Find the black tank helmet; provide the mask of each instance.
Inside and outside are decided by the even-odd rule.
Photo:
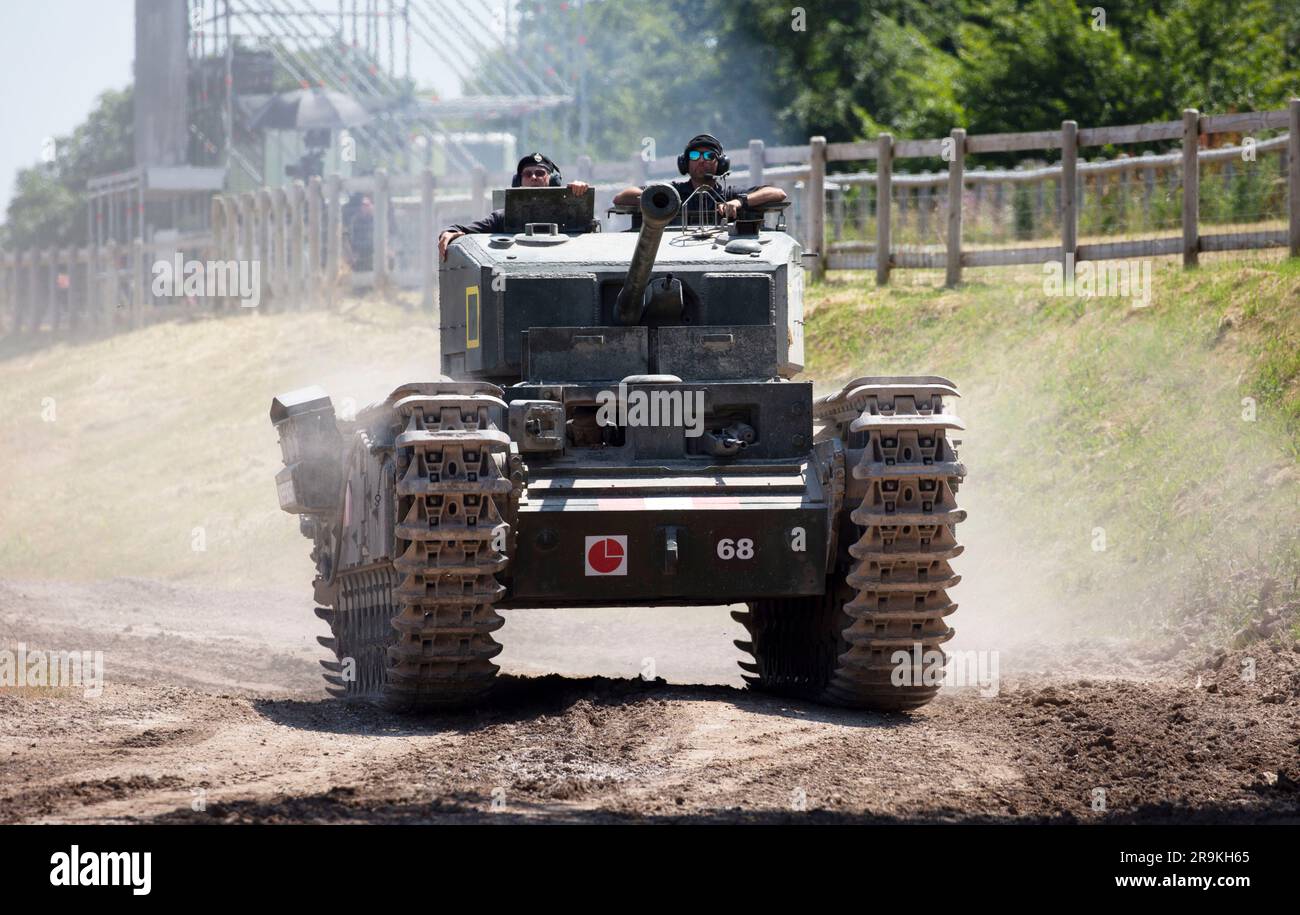
[[[539,152],[534,152],[524,156],[518,162],[511,186],[516,187],[522,186],[522,172],[528,166],[541,165],[547,168],[549,172],[549,186],[558,187],[563,186],[563,178],[557,165],[547,157]]]

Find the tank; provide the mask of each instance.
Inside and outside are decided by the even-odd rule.
[[[286,463],[276,479],[280,503],[313,542],[315,614],[329,626],[323,679],[333,696],[376,699],[403,710],[451,708],[482,702],[494,683],[503,609],[743,605],[732,613],[749,634],[734,643],[749,687],[816,702],[881,711],[914,710],[934,697],[950,629],[956,525],[966,517],[954,500],[965,473],[952,436],[964,427],[945,405],[959,392],[942,376],[863,376],[820,398],[804,376],[802,250],[775,212],[746,210],[726,225],[689,225],[672,185],[649,185],[641,196],[639,231],[595,232],[590,194],[575,199],[566,189],[509,189],[504,234],[465,235],[452,244],[440,273],[440,375],[402,385],[346,422],[336,416],[326,393],[313,387],[274,398],[271,411]]]

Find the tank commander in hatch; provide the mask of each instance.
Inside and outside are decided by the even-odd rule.
[[[716,205],[714,210],[718,216],[734,220],[741,208],[783,202],[787,196],[785,190],[772,186],[754,186],[743,191],[736,187],[720,184],[719,180],[729,172],[730,163],[720,142],[712,135],[702,134],[691,139],[677,161],[679,172],[689,178],[671,183],[682,201],[682,214],[699,212],[702,198],[712,198]],[[643,187],[633,186],[620,191],[613,199],[614,206],[638,206]],[[688,205],[687,200],[693,193],[697,195]]]
[[[588,191],[590,185],[577,179],[565,185],[560,171],[553,161],[538,151],[520,158],[511,187],[567,187],[574,196],[581,196]],[[448,227],[439,235],[438,242],[440,258],[446,261],[448,245],[463,234],[499,233],[504,231],[504,209],[495,209],[488,216],[467,225],[456,224]]]

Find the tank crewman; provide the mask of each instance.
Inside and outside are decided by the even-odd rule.
[[[773,186],[754,186],[745,190],[722,184],[718,181],[729,172],[730,163],[720,142],[713,135],[701,134],[691,139],[678,159],[678,172],[689,177],[683,180],[671,182],[684,204],[690,195],[700,191],[716,199],[716,215],[733,220],[742,207],[756,207],[785,200],[787,196],[784,190]],[[620,191],[613,199],[614,205],[633,206],[638,204],[643,188],[633,186]],[[692,212],[696,211],[697,196],[689,207]],[[683,213],[689,208],[684,205]]]
[[[566,186],[574,196],[581,196],[588,191],[590,185],[578,179],[564,184],[560,170],[553,161],[538,151],[520,158],[511,187],[555,187]],[[466,225],[457,224],[448,227],[439,236],[438,243],[441,260],[446,260],[448,244],[463,234],[498,233],[504,231],[504,209],[495,209],[488,216]]]

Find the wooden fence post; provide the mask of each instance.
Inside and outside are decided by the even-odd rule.
[[[389,232],[388,228],[389,210],[391,203],[389,176],[386,169],[380,168],[375,170],[375,198],[373,248],[372,263],[374,274],[374,286],[377,291],[384,295],[388,284],[387,262],[389,246]]]
[[[21,332],[22,327],[23,301],[23,293],[22,282],[23,278],[22,263],[22,252],[14,251],[12,255],[12,268],[9,281],[11,322],[9,326],[9,332],[15,334]]]
[[[103,282],[107,287],[102,298],[102,304],[105,327],[111,331],[116,330],[119,288],[118,266],[120,257],[116,240],[110,235],[104,250],[104,262],[106,266]]]
[[[228,216],[224,198],[221,194],[215,194],[211,197],[209,222],[213,243],[213,261],[225,260],[225,242],[228,235]],[[214,310],[225,311],[226,305],[225,297],[221,297],[209,305]]]
[[[809,229],[808,233],[809,245],[816,252],[816,260],[813,271],[814,277],[818,279],[824,276],[826,267],[825,234],[825,179],[827,158],[826,147],[826,138],[822,136],[815,136],[810,139],[810,173],[808,185],[809,201]]]
[[[12,273],[8,265],[8,256],[0,249],[0,307],[0,336],[4,336],[11,328],[11,324],[8,315],[12,313],[14,301],[14,297],[12,293]]]
[[[53,303],[52,286],[52,269],[51,255],[49,249],[39,249],[37,253],[37,281],[40,292],[40,307],[36,330],[43,330],[46,322],[51,320]]]
[[[259,234],[258,239],[258,257],[261,263],[260,274],[262,297],[259,304],[263,311],[274,311],[276,294],[275,280],[277,272],[275,263],[276,215],[275,196],[270,188],[262,187],[257,194],[255,204],[258,215]],[[267,307],[268,300],[271,306]]]
[[[434,197],[436,188],[433,172],[427,168],[421,171],[421,200],[419,240],[422,299],[422,308],[429,313],[434,311],[438,254],[434,210],[435,204]]]
[[[1077,138],[1077,122],[1069,119],[1062,122],[1062,171],[1060,187],[1061,204],[1062,260],[1065,277],[1072,276],[1074,269],[1074,258],[1077,251],[1077,225],[1078,215],[1076,202],[1078,145]]]
[[[929,222],[931,198],[931,187],[927,184],[922,184],[917,190],[917,209],[918,223],[917,228],[921,244],[926,244],[930,227]],[[928,170],[921,173],[923,178],[929,178],[932,173]]]
[[[8,265],[6,272],[6,304],[9,317],[7,324],[8,333],[13,334],[17,333],[19,329],[20,302],[21,288],[21,257],[19,252],[15,251],[6,258]]]
[[[67,329],[71,331],[76,329],[79,323],[79,310],[75,305],[73,297],[73,282],[76,271],[76,249],[72,247],[63,248],[61,263],[66,273],[68,286],[64,289],[58,289],[59,307],[67,323]]]
[[[890,271],[890,220],[891,212],[893,148],[892,135],[888,133],[880,133],[878,140],[876,195],[876,283],[882,286],[888,284]]]
[[[63,265],[63,250],[58,248],[52,248],[49,253],[50,263],[50,270],[48,279],[50,306],[49,310],[51,330],[56,332],[61,329],[66,317],[64,306],[57,279]]]
[[[332,311],[338,305],[338,280],[342,240],[341,211],[340,201],[341,179],[338,174],[330,174],[325,182],[326,196],[326,248],[325,287],[327,304]]]
[[[1151,215],[1150,211],[1152,194],[1154,190],[1156,177],[1156,168],[1152,165],[1143,165],[1143,228],[1150,228]],[[1143,158],[1154,157],[1154,153],[1149,150],[1142,153]]]
[[[313,308],[319,307],[321,295],[322,229],[322,182],[320,176],[311,176],[308,186],[307,209],[308,220],[307,233],[306,276],[307,304]]]
[[[240,256],[239,251],[239,227],[240,219],[239,208],[240,208],[238,195],[228,194],[222,196],[227,227],[224,249],[222,256],[226,259],[238,260]]]
[[[1300,256],[1300,98],[1291,98],[1288,104],[1289,126],[1288,153],[1288,180],[1289,254],[1293,257]]]
[[[86,253],[85,288],[83,294],[87,328],[97,328],[101,326],[101,311],[99,305],[99,293],[97,279],[97,251],[92,239],[87,242]]]
[[[40,251],[33,250],[28,252],[29,266],[27,313],[31,331],[38,332],[43,321],[42,296],[40,289]]]
[[[29,315],[33,312],[35,305],[34,293],[36,283],[34,261],[34,253],[29,250],[14,254],[19,272],[20,284],[19,292],[16,303],[15,322],[15,332],[21,333],[29,320]]]
[[[49,321],[52,332],[57,330],[56,291],[55,277],[56,269],[56,251],[52,249],[45,249],[42,259],[48,265],[44,283],[44,303],[42,311],[42,324],[45,319]]]
[[[254,207],[254,194],[250,192],[243,192],[239,197],[239,208],[240,212],[238,236],[238,247],[235,253],[235,259],[250,263],[256,258],[256,233]]]
[[[1183,111],[1183,147],[1182,151],[1183,193],[1182,229],[1183,239],[1183,260],[1185,268],[1198,265],[1199,178],[1198,148],[1199,142],[1199,112],[1190,108]]]
[[[297,312],[303,309],[305,280],[303,248],[305,187],[301,179],[296,179],[290,188],[288,213],[289,223],[289,244],[290,256],[285,268],[287,272],[288,284],[289,307]]]
[[[893,194],[893,134],[880,134],[876,140],[876,286],[887,286],[889,282],[889,216]]]
[[[962,231],[962,208],[965,144],[966,131],[961,128],[953,128],[950,133],[951,143],[951,157],[948,163],[948,205],[946,283],[949,287],[955,286],[961,281]]]
[[[765,148],[764,140],[759,139],[750,139],[748,146],[749,172],[749,186],[760,186],[764,184]]]
[[[144,309],[145,297],[148,290],[145,275],[145,251],[143,238],[138,236],[132,240],[132,292],[130,322],[131,329],[139,328],[142,323]]]
[[[10,279],[10,306],[11,320],[8,331],[12,334],[18,334],[22,332],[24,295],[23,284],[23,252],[15,250],[12,254],[12,271]]]
[[[1045,195],[1046,179],[1040,179],[1035,184],[1035,192],[1034,215],[1030,232],[1030,237],[1037,237],[1046,221],[1045,202]]]
[[[287,220],[290,202],[288,190],[282,186],[273,190],[271,194],[272,207],[273,241],[271,256],[273,264],[273,300],[278,310],[283,311],[289,307],[289,295],[290,281],[288,265],[288,241],[289,225]]]

